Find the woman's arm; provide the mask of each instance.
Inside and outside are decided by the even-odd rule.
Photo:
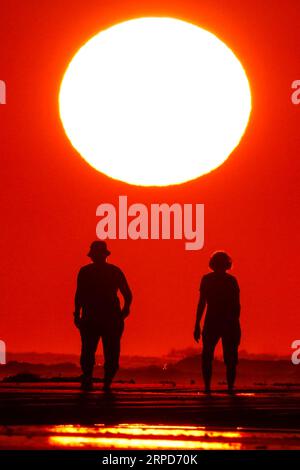
[[[196,319],[194,333],[194,338],[197,343],[200,340],[201,332],[200,322],[204,313],[204,312],[206,305],[205,281],[205,280],[204,276],[201,281],[200,288],[200,294],[196,315]]]

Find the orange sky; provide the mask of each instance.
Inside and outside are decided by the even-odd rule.
[[[240,281],[242,306],[241,316],[243,335],[241,347],[251,352],[270,352],[289,354],[291,342],[300,336],[298,273],[299,193],[299,129],[300,107],[291,103],[291,82],[299,77],[299,23],[300,5],[298,0],[282,1],[178,1],[82,1],[5,1],[1,2],[0,61],[0,79],[7,83],[7,104],[0,107],[1,125],[1,272],[0,338],[6,342],[9,351],[78,352],[79,342],[78,333],[72,325],[73,299],[77,270],[89,260],[85,255],[91,241],[95,239],[96,207],[102,202],[117,203],[118,195],[127,195],[129,203],[205,203],[205,248],[199,252],[185,251],[183,241],[110,241],[111,261],[123,269],[133,290],[134,301],[123,342],[123,352],[129,354],[162,354],[173,348],[183,348],[193,344],[192,333],[200,277],[207,269],[208,256],[216,249],[226,249],[234,259],[234,273]],[[253,98],[252,116],[243,140],[224,165],[208,175],[186,184],[164,188],[142,188],[115,181],[95,171],[76,153],[65,136],[59,119],[57,100],[59,86],[66,66],[83,42],[103,28],[129,18],[156,15],[177,17],[197,24],[213,32],[229,46],[241,60],[250,80]]]

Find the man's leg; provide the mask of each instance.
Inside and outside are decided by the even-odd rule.
[[[229,364],[227,365],[226,366],[226,375],[228,387],[228,391],[230,392],[233,391],[234,387],[235,380],[236,376],[236,364]]]
[[[81,355],[80,362],[83,374],[82,381],[82,388],[87,389],[92,389],[92,382],[93,370],[95,362],[95,356],[100,336],[98,331],[91,327],[83,326],[80,331],[81,335],[81,340],[82,344],[81,349]]]
[[[204,333],[203,338],[202,362],[202,373],[205,386],[205,393],[209,393],[211,388],[212,366],[214,355],[214,351],[219,338],[217,335],[209,335]]]
[[[119,368],[120,347],[121,337],[123,332],[124,324],[123,320],[122,323],[105,328],[102,335],[103,348],[104,360],[104,388],[109,389],[113,379],[117,372]]]

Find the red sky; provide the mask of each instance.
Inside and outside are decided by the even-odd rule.
[[[216,249],[226,249],[234,259],[234,273],[240,282],[242,307],[241,317],[243,336],[241,347],[255,353],[271,352],[289,354],[291,342],[300,336],[298,273],[300,260],[298,245],[299,221],[298,213],[299,202],[300,136],[299,131],[300,107],[291,103],[291,82],[300,78],[299,1],[244,0],[208,1],[190,0],[156,1],[95,1],[5,0],[1,2],[0,61],[0,79],[7,83],[7,105],[0,106],[1,160],[1,274],[0,337],[6,343],[9,351],[78,352],[79,342],[78,333],[72,324],[73,298],[78,268],[89,261],[86,255],[89,244],[95,238],[96,208],[102,201],[116,203],[119,195],[127,195],[130,203],[138,202],[148,204],[156,202],[205,203],[205,248],[199,251],[185,251],[183,241],[110,241],[111,261],[123,269],[133,290],[134,301],[123,341],[123,352],[127,354],[159,355],[173,348],[183,348],[193,345],[192,334],[200,277],[206,272],[209,254]],[[244,138],[225,164],[208,175],[183,185],[163,188],[141,188],[112,180],[91,168],[71,146],[64,133],[58,115],[58,90],[65,68],[76,51],[89,38],[104,28],[121,21],[139,16],[172,16],[190,21],[211,31],[232,48],[245,67],[251,85],[253,100],[252,116]]]

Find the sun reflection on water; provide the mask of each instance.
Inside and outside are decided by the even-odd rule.
[[[103,425],[87,426],[65,425],[53,426],[48,429],[50,435],[49,440],[49,445],[57,447],[82,448],[82,447],[104,449],[199,449],[208,450],[212,449],[219,450],[236,450],[241,449],[242,445],[240,441],[241,433],[237,431],[216,431],[205,429],[205,427],[187,426],[175,426],[132,424],[119,424],[121,425],[107,427]]]

